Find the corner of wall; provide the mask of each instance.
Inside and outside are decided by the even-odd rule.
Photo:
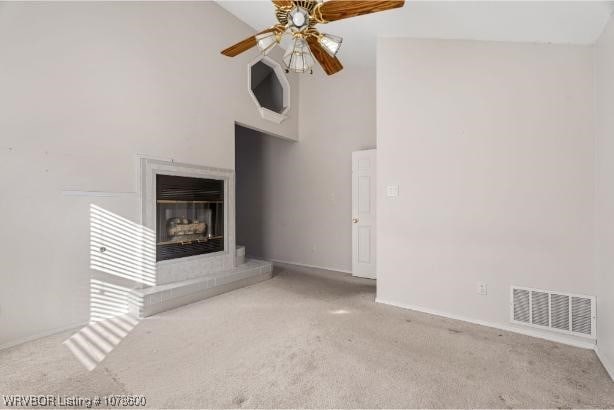
[[[597,356],[601,362],[606,371],[612,380],[613,382],[614,380],[614,363],[612,363],[606,355],[597,347],[595,350]]]
[[[611,276],[614,268],[614,258],[611,253],[614,248],[614,224],[612,220],[614,213],[614,178],[611,164],[614,160],[614,123],[610,114],[614,106],[614,18],[610,17],[609,21],[593,48],[594,107],[593,124],[595,151],[595,166],[594,170],[595,190],[595,208],[594,212],[595,236],[594,267],[598,291],[597,300],[598,311],[597,316],[599,335],[597,354],[603,365],[614,381],[614,314],[611,309],[614,304],[614,281]]]

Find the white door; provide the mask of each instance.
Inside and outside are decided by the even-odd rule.
[[[376,279],[376,263],[375,259],[376,243],[375,233],[376,223],[375,205],[376,177],[376,150],[357,151],[352,153],[352,271],[354,276]]]

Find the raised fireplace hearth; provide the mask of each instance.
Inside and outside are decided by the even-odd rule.
[[[224,251],[224,180],[215,179],[156,174],[156,259],[159,261],[197,255]]]

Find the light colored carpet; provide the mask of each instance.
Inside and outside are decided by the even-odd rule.
[[[50,394],[90,396],[116,394],[141,394],[147,396],[149,406],[183,408],[205,407],[330,408],[408,408],[614,407],[614,386],[593,352],[523,336],[374,303],[374,282],[329,272],[303,272],[295,269],[281,271],[271,280],[143,320],[89,373],[63,343],[72,332],[45,338],[0,352],[0,394]]]

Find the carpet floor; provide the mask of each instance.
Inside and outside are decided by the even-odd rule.
[[[45,394],[88,397],[112,395],[144,395],[150,407],[181,408],[499,408],[614,407],[614,386],[594,352],[521,335],[374,303],[375,282],[337,273],[281,268],[273,279],[130,324],[121,320],[84,333],[82,338],[99,347],[88,354],[97,365],[89,372],[66,342],[75,332],[59,334],[0,351],[0,394]]]

